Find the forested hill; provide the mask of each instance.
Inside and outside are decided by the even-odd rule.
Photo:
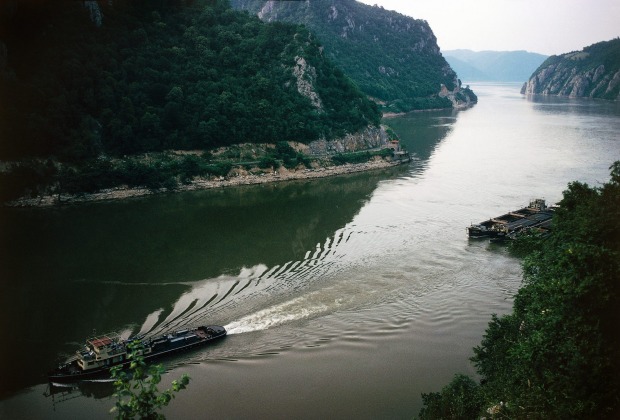
[[[301,26],[281,23],[266,24],[256,17],[231,9],[228,1],[215,0],[99,1],[7,0],[0,3],[0,159],[13,159],[28,156],[48,156],[75,161],[94,156],[131,154],[172,149],[204,149],[245,142],[271,142],[289,140],[308,142],[321,138],[335,138],[379,123],[381,115],[376,104],[368,100],[351,81],[324,56],[321,46],[310,32]]]
[[[581,51],[577,51],[550,57],[532,74],[528,82],[523,85],[521,94],[536,94],[575,97],[587,97],[614,100],[620,100],[620,37],[609,41],[600,42],[586,47]]]
[[[456,74],[440,53],[436,38],[427,22],[423,20],[418,20],[375,6],[370,6],[351,0],[275,1],[231,0],[233,7],[250,11],[266,21],[282,21],[302,23],[312,30],[324,45],[328,56],[352,78],[365,93],[383,103],[387,111],[403,111],[428,108],[445,108],[454,105],[446,98],[438,95],[443,84],[451,91],[457,90],[452,98],[462,102],[476,102],[475,95],[468,89],[460,89]]]

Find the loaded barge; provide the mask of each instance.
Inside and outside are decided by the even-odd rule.
[[[548,207],[544,199],[533,199],[528,206],[476,224],[471,224],[467,229],[469,238],[489,238],[492,242],[497,242],[509,239],[513,239],[520,234],[527,231],[537,231],[543,233],[548,233],[551,228],[551,224],[554,211],[554,206]]]
[[[226,336],[226,329],[221,326],[210,325],[189,329],[185,329],[146,339],[140,336],[134,337],[124,340],[117,334],[109,334],[88,339],[83,348],[77,351],[75,355],[67,360],[53,371],[49,372],[48,377],[51,382],[71,382],[96,378],[110,374],[110,369],[117,366],[127,367],[131,361],[128,357],[128,345],[134,342],[141,342],[140,354],[148,361],[174,353],[188,350],[195,347],[201,346]]]

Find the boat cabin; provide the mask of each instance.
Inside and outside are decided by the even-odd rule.
[[[546,202],[544,199],[534,199],[530,201],[529,208],[531,208],[540,211],[544,211],[547,209]]]
[[[87,340],[84,349],[77,352],[78,357],[77,364],[83,371],[100,368],[104,366],[113,365],[123,361],[126,357],[127,351],[124,343],[118,335],[114,334],[110,334],[94,338]]]

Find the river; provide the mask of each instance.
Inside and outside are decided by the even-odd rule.
[[[167,360],[163,386],[186,373],[193,379],[164,412],[170,418],[221,418],[226,419],[413,418],[421,407],[421,393],[440,390],[458,372],[475,375],[469,360],[493,313],[507,313],[521,281],[521,263],[503,247],[466,238],[465,226],[526,205],[532,197],[557,202],[570,181],[579,180],[593,185],[608,180],[610,163],[620,158],[620,104],[588,100],[522,97],[517,84],[471,84],[480,102],[469,110],[414,113],[386,120],[415,158],[410,164],[391,169],[325,179],[171,194],[48,209],[0,209],[0,274],[3,288],[0,298],[0,418],[107,419],[113,403],[111,383],[84,383],[72,388],[48,387],[44,374],[63,355],[70,354],[92,331],[153,334],[181,327],[209,323],[225,325],[230,336],[214,345]]]

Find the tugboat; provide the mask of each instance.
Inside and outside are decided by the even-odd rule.
[[[142,345],[141,355],[148,361],[177,352],[185,351],[208,343],[226,336],[227,332],[223,326],[208,325],[190,329],[185,329],[146,339],[140,336],[133,337],[124,340],[117,334],[108,334],[88,339],[82,349],[78,350],[76,354],[48,374],[49,382],[72,382],[100,377],[109,373],[110,369],[117,366],[127,366],[130,362],[127,357],[128,345],[139,340]]]

